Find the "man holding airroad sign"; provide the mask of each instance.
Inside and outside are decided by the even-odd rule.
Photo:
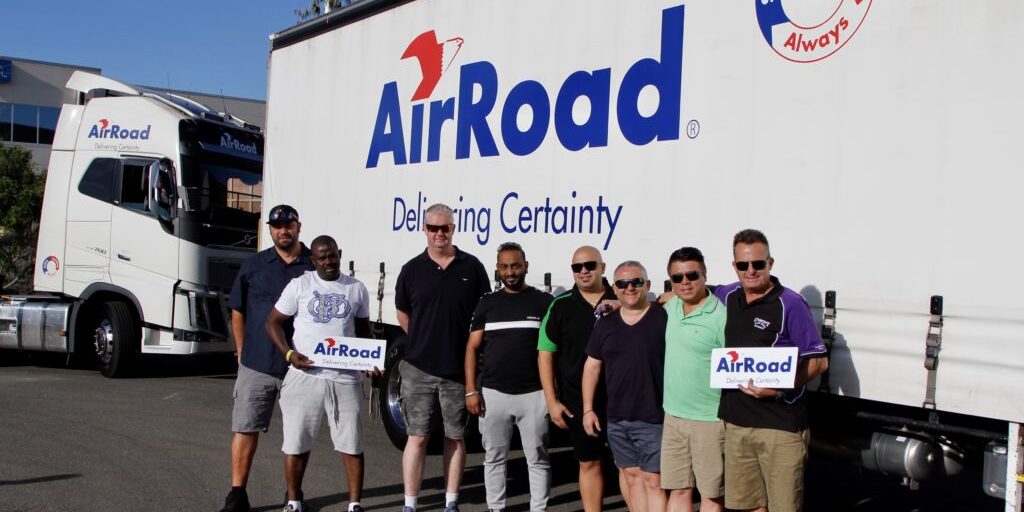
[[[322,420],[326,412],[335,450],[341,452],[348,482],[349,512],[362,512],[360,501],[364,471],[362,426],[360,417],[363,375],[357,370],[373,370],[382,367],[382,342],[370,339],[369,312],[369,295],[363,283],[340,272],[340,251],[334,239],[326,235],[315,238],[311,245],[311,259],[316,269],[292,280],[285,288],[267,319],[266,327],[271,339],[291,366],[284,379],[279,403],[282,413],[287,498],[286,511],[299,512],[304,510],[301,487],[309,456]],[[285,321],[293,317],[295,326],[294,349],[286,344],[283,327]]]
[[[803,503],[803,476],[809,438],[807,404],[803,397],[805,384],[828,368],[826,350],[806,301],[797,293],[783,286],[778,279],[770,275],[774,260],[770,255],[767,237],[759,231],[748,228],[736,234],[733,242],[734,266],[739,282],[717,288],[714,293],[726,305],[725,348],[714,352],[711,362],[712,384],[718,378],[722,389],[718,415],[725,423],[725,506],[730,509],[780,512],[801,510]],[[746,383],[734,383],[738,372],[746,372]],[[753,379],[754,375],[787,381],[771,382]],[[780,370],[772,376],[771,369],[776,367]],[[731,375],[733,384],[726,384]]]

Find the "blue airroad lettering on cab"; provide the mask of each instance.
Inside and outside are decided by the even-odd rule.
[[[572,72],[560,86],[552,104],[552,96],[543,83],[527,79],[513,86],[504,98],[498,98],[499,71],[494,63],[484,60],[460,66],[458,96],[440,100],[418,102],[411,105],[411,124],[405,125],[397,82],[389,82],[383,85],[366,162],[366,169],[377,168],[381,155],[389,153],[395,166],[422,163],[423,138],[426,133],[427,162],[439,161],[441,152],[443,125],[449,121],[455,124],[455,159],[468,159],[476,152],[481,157],[500,156],[494,128],[508,152],[522,157],[536,151],[548,137],[553,118],[554,132],[561,146],[570,151],[607,146],[612,106],[611,68]],[[621,135],[633,145],[645,145],[654,141],[679,140],[680,124],[684,18],[684,6],[680,5],[662,11],[660,54],[658,59],[650,57],[641,58],[624,72],[614,102],[614,112]],[[658,106],[652,115],[644,116],[639,110],[639,95],[648,85],[658,90]],[[575,123],[572,113],[574,103],[584,96],[591,106],[590,117],[581,124]],[[522,130],[517,124],[518,112],[527,107],[532,111],[532,125]]]

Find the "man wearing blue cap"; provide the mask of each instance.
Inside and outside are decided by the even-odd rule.
[[[232,486],[221,512],[249,511],[250,507],[246,489],[247,480],[258,443],[259,432],[267,432],[283,378],[288,366],[282,353],[271,342],[264,324],[285,286],[294,278],[314,269],[309,250],[298,239],[301,227],[297,211],[289,205],[279,205],[271,209],[267,222],[273,246],[249,257],[243,264],[235,280],[230,299],[232,333],[236,348],[239,367],[234,390],[234,404],[232,418]],[[290,342],[292,335],[292,325],[289,321],[285,326],[286,337]]]

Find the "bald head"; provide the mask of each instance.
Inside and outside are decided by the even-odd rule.
[[[585,245],[578,248],[574,251],[573,258],[573,262],[582,261],[592,260],[594,261],[603,262],[603,259],[599,250],[592,246]]]
[[[582,246],[575,250],[572,260],[572,266],[573,276],[576,286],[581,290],[587,292],[599,292],[603,290],[603,275],[605,271],[605,264],[599,250],[591,246]]]

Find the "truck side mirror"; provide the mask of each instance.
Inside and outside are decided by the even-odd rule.
[[[172,213],[175,202],[175,187],[172,173],[173,169],[169,161],[164,160],[154,164],[151,169],[150,176],[151,180],[149,193],[150,195],[150,209],[161,221],[170,222],[172,218]]]

